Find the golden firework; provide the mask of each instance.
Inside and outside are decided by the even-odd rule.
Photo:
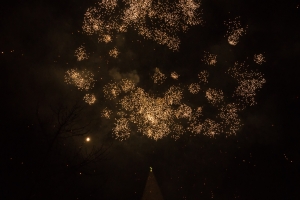
[[[245,64],[245,62],[242,63],[236,62],[234,66],[234,67],[228,69],[229,74],[238,81],[238,86],[235,91],[234,96],[240,97],[239,99],[242,104],[246,104],[251,106],[256,104],[255,98],[256,94],[256,91],[261,88],[262,88],[262,86],[266,81],[263,77],[262,73],[253,71],[248,69],[249,66]]]
[[[234,134],[234,136],[239,129],[240,129],[241,125],[241,120],[238,115],[238,111],[239,111],[238,107],[236,104],[232,103],[233,104],[228,104],[220,108],[221,113],[220,111],[219,117],[222,119],[222,124],[225,130],[223,131],[226,133],[232,135],[230,134]]]
[[[139,131],[148,137],[156,140],[166,136],[170,133],[173,132],[179,131],[179,129],[174,122],[175,114],[176,110],[170,104],[179,103],[182,96],[181,90],[173,86],[166,93],[164,97],[152,97],[141,88],[137,88],[133,90],[127,95],[122,98],[119,102],[121,106],[125,111],[130,113],[129,121],[136,125]],[[177,111],[179,117],[183,118],[187,118],[187,110],[182,109],[179,111]],[[187,108],[187,106],[182,106],[183,108]],[[180,129],[182,133],[183,130]],[[172,97],[172,100],[169,99]],[[172,103],[169,102],[172,101]]]
[[[99,36],[99,41],[109,42],[111,40],[104,37],[107,35],[112,36],[118,32],[126,32],[128,28],[132,28],[145,38],[153,40],[160,44],[165,45],[174,51],[179,49],[180,40],[178,36],[177,37],[178,32],[185,32],[189,27],[203,23],[200,16],[200,3],[192,0],[178,0],[178,2],[156,2],[152,0],[145,0],[141,1],[133,0],[123,1],[123,5],[122,9],[115,9],[118,5],[117,0],[102,0],[97,6],[88,8],[84,16],[83,30],[89,35],[96,34]]]
[[[117,5],[118,1],[117,3],[118,0],[102,0],[102,1],[98,3],[101,5],[102,5],[107,9],[114,9]]]
[[[193,94],[197,94],[200,90],[200,85],[197,83],[193,83],[191,84],[190,84],[188,88],[189,92]]]
[[[202,22],[199,16],[199,13],[197,13],[197,9],[199,9],[200,5],[200,3],[198,3],[192,0],[179,0],[178,7],[181,8],[183,15],[183,20],[187,23],[185,24],[192,25],[197,25],[201,23]]]
[[[81,61],[87,59],[88,59],[88,55],[87,54],[84,46],[82,45],[76,49],[75,52],[75,56],[77,57],[77,61]]]
[[[155,72],[153,76],[152,77],[152,78],[154,82],[154,83],[159,84],[163,83],[165,81],[166,77],[163,73],[160,72],[159,68],[155,68]]]
[[[267,62],[265,60],[265,56],[264,58],[263,54],[255,54],[254,57],[254,62],[255,62],[260,65],[264,62]]]
[[[204,51],[204,56],[202,60],[204,62],[208,65],[213,65],[214,67],[217,62],[217,55],[209,53],[209,52]]]
[[[116,119],[115,127],[113,128],[113,132],[116,138],[116,139],[123,140],[127,139],[130,135],[131,129],[130,131],[128,119],[124,118],[118,118],[120,119]]]
[[[178,124],[174,124],[172,127],[172,132],[174,133],[171,137],[175,139],[176,140],[178,140],[181,136],[182,135],[185,133],[185,129],[182,125]]]
[[[121,87],[122,91],[126,92],[125,93],[130,91],[134,89],[135,87],[135,83],[130,80],[126,79],[122,79],[119,83],[120,87]]]
[[[117,58],[117,56],[118,56],[120,52],[118,51],[116,47],[113,48],[113,49],[109,51],[109,55],[112,57]]]
[[[225,22],[225,24],[228,28],[226,36],[228,37],[228,41],[230,45],[235,45],[239,42],[239,38],[244,34],[246,34],[247,25],[246,28],[242,28],[240,20],[240,17],[236,17],[236,18],[232,20],[228,20],[228,22]]]
[[[175,112],[175,116],[178,118],[183,118],[190,119],[192,116],[192,108],[186,105],[187,104],[182,104],[182,106],[181,104]]]
[[[104,95],[107,99],[111,100],[114,99],[120,94],[121,90],[118,84],[116,83],[109,83],[103,87]]]
[[[171,78],[175,79],[173,80],[178,80],[178,79],[180,75],[179,74],[178,75],[175,71],[171,73]]]
[[[65,75],[65,82],[68,84],[72,84],[76,86],[80,90],[88,90],[92,88],[93,88],[94,84],[95,81],[93,77],[94,77],[93,73],[90,73],[92,72],[86,70],[80,71],[76,69],[70,69],[69,71],[68,69]]]
[[[218,123],[213,120],[209,119],[206,119],[203,124],[204,134],[205,135],[212,137],[214,137],[216,135],[221,133],[222,131],[222,126]]]
[[[181,100],[183,97],[182,89],[180,87],[176,86],[171,86],[165,93],[164,98],[167,104],[170,105],[178,105],[180,104]]]
[[[210,103],[214,105],[218,104],[219,103],[223,100],[224,96],[222,91],[221,90],[213,89],[209,88],[206,92],[206,95],[205,95],[207,99],[209,102]]]
[[[191,132],[195,134],[200,134],[202,132],[203,126],[201,122],[200,123],[200,118],[203,114],[202,113],[203,108],[201,107],[197,107],[199,108],[195,109],[194,114],[193,112],[192,116],[189,121],[189,127],[187,129]]]
[[[117,96],[111,90],[117,90],[124,93],[118,102],[120,108],[117,113],[118,119],[113,132],[117,138],[124,139],[128,137],[130,132],[129,125],[132,123],[137,129],[137,131],[152,139],[157,140],[170,135],[176,140],[187,130],[194,134],[203,134],[212,137],[221,133],[234,134],[241,128],[241,121],[239,117],[238,112],[243,109],[240,103],[225,103],[224,96],[222,90],[209,88],[206,90],[205,95],[209,103],[214,106],[219,110],[219,114],[216,115],[216,119],[205,118],[203,114],[203,107],[198,107],[194,109],[182,102],[183,96],[182,89],[177,86],[172,86],[166,91],[162,97],[149,94],[139,87],[135,87],[133,83],[125,79],[119,82],[111,83],[105,87],[112,99]],[[262,85],[252,80],[257,80],[263,83],[262,74],[248,70],[244,63],[235,63],[234,67],[227,71],[238,81],[239,85],[236,89],[234,95],[240,97],[246,103],[251,105],[252,98],[255,94],[255,90]],[[201,82],[207,82],[208,72],[203,70],[198,76]],[[190,84],[189,90],[195,93],[200,90],[199,83]],[[157,67],[154,79],[159,80],[162,75]],[[182,120],[186,120],[188,126],[187,129],[181,124]]]
[[[84,101],[90,105],[94,104],[96,100],[96,98],[94,94],[86,94],[83,99]]]
[[[113,41],[112,40],[111,36],[109,35],[103,35],[103,36],[101,39],[100,36],[98,40],[99,42],[102,41],[106,43]]]
[[[112,110],[111,110],[106,107],[106,108],[103,109],[101,113],[101,117],[103,117],[109,119],[112,114]]]
[[[208,71],[205,70],[203,71],[198,74],[198,78],[200,79],[200,82],[207,83],[208,83],[208,78],[209,74]]]

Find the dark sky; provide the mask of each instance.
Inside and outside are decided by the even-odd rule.
[[[193,27],[185,33],[180,33],[181,44],[178,52],[170,50],[166,47],[150,40],[144,39],[131,29],[109,44],[98,43],[96,37],[84,34],[82,30],[83,18],[87,8],[98,2],[94,0],[82,1],[71,0],[61,1],[10,1],[1,5],[0,34],[0,54],[2,89],[2,131],[1,176],[6,187],[1,192],[2,199],[141,199],[151,165],[164,199],[299,199],[300,159],[299,139],[300,103],[299,65],[300,45],[300,1],[272,1],[203,0],[201,6],[204,23]],[[197,80],[196,74],[202,69],[210,69],[212,76],[211,82],[214,87],[222,86],[226,94],[231,86],[223,72],[237,61],[245,61],[264,74],[266,82],[255,97],[257,104],[247,108],[239,114],[243,124],[235,136],[218,135],[212,138],[204,135],[191,136],[188,132],[176,141],[168,136],[157,141],[150,139],[134,130],[130,137],[124,141],[115,140],[112,133],[113,121],[101,118],[100,111],[105,107],[113,108],[115,102],[106,100],[103,96],[102,87],[118,73],[125,77],[131,77],[141,87],[151,94],[162,94],[173,82],[169,80],[164,85],[156,86],[150,78],[157,66],[166,74],[176,70],[180,75],[180,85],[185,86]],[[83,108],[76,126],[90,122],[88,135],[54,141],[55,145],[48,151],[55,131],[52,126],[57,117],[52,111],[61,106],[72,107],[77,101]],[[64,82],[64,73],[71,68],[87,69],[93,72],[97,81],[92,91],[97,97],[96,103],[90,106],[83,102],[82,98],[85,93]],[[70,170],[62,168],[80,147],[89,152],[94,147],[107,149],[106,159],[97,164],[92,163]],[[242,37],[236,46],[229,45],[225,37],[226,27],[223,22],[241,15],[242,26],[248,25],[247,33]],[[215,68],[209,68],[200,61],[205,50],[218,55],[218,62]],[[90,59],[81,62],[77,62],[73,52],[83,43],[90,54]],[[263,53],[267,61],[261,65],[255,65],[252,58],[256,53]],[[109,57],[107,52],[116,45],[122,54],[116,59]],[[186,93],[185,98],[189,105],[195,105],[203,100]],[[84,153],[78,156],[78,160],[86,158]],[[91,138],[90,143],[84,142],[87,136]],[[36,114],[38,109],[40,116],[40,122]]]

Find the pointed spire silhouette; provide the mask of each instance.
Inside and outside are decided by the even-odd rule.
[[[163,198],[158,185],[155,177],[152,170],[152,167],[150,167],[150,170],[146,184],[143,195],[142,200],[163,200]]]

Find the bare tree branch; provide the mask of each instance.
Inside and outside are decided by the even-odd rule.
[[[39,187],[41,182],[49,182],[55,177],[59,178],[64,174],[66,175],[70,173],[77,173],[81,170],[87,171],[90,167],[95,167],[103,162],[107,160],[108,150],[111,146],[106,146],[102,145],[97,148],[94,145],[91,149],[83,148],[82,145],[79,149],[75,139],[75,137],[84,136],[90,132],[91,122],[83,122],[82,117],[84,113],[84,109],[78,101],[70,107],[65,106],[61,104],[57,106],[57,108],[50,107],[54,117],[52,121],[44,121],[41,116],[40,107],[40,102],[37,102],[36,117],[40,130],[38,134],[42,135],[41,132],[45,133],[49,133],[48,144],[44,155],[38,167],[34,177],[33,176],[34,183],[29,192],[28,199],[38,198],[38,195],[33,192],[38,192],[37,187]],[[68,155],[64,159],[63,155]]]

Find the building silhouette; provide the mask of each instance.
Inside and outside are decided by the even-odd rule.
[[[142,200],[163,200],[163,198],[160,190],[155,177],[152,171],[152,169],[150,166],[150,170],[146,184],[143,194]]]

